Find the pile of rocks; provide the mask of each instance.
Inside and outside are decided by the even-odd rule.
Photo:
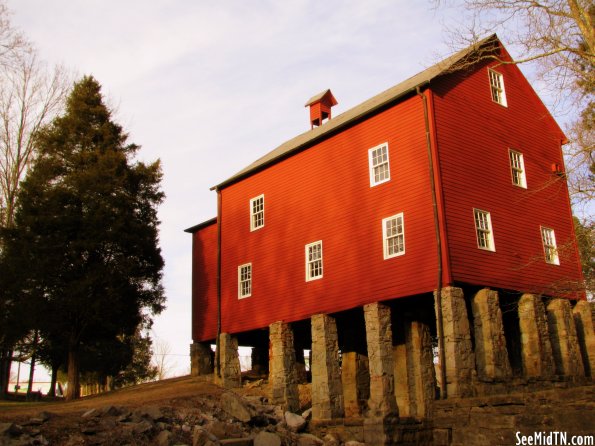
[[[354,446],[360,443],[352,442],[342,443],[339,438],[328,435],[321,439],[306,432],[311,411],[307,411],[300,415],[282,411],[281,407],[269,405],[265,397],[243,397],[232,391],[226,391],[218,401],[202,400],[190,407],[152,406],[132,410],[126,407],[109,406],[92,409],[74,417],[43,412],[37,416],[21,423],[0,423],[0,446],[57,445],[73,446],[84,445],[110,446],[115,445],[145,445],[168,446],[178,445],[205,446],[229,445],[234,446],[316,446],[320,445],[337,446],[343,445]]]

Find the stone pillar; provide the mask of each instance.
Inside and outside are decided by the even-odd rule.
[[[221,333],[219,339],[221,376],[220,377],[215,374],[215,382],[225,388],[237,388],[241,387],[241,371],[238,352],[238,345],[237,338],[227,333]]]
[[[551,300],[547,306],[547,316],[550,339],[555,364],[556,374],[574,378],[579,377],[584,377],[585,373],[577,337],[577,335],[569,300],[557,298]]]
[[[427,325],[416,321],[405,323],[405,343],[394,347],[395,365],[395,391],[400,416],[406,416],[422,418],[427,418],[431,417],[435,392],[435,376],[430,331]]]
[[[445,364],[440,365],[446,369],[446,388],[448,397],[468,397],[473,396],[473,373],[475,366],[469,324],[463,289],[455,287],[444,287],[441,293],[441,299],[444,346]]]
[[[526,377],[537,377],[547,379],[551,379],[555,372],[554,364],[552,354],[552,349],[549,337],[548,328],[544,307],[541,298],[532,294],[523,294],[518,302],[519,325],[521,333],[521,350],[523,365],[523,372]]]
[[[342,418],[344,414],[342,387],[339,364],[338,341],[337,327],[335,319],[325,314],[319,314],[311,317],[312,342],[312,361],[311,365],[312,379],[312,419],[323,419]]]
[[[341,377],[343,392],[345,417],[358,417],[362,415],[367,407],[367,401],[370,395],[369,388],[369,382],[370,378],[369,371],[369,361],[366,355],[353,351],[343,352],[341,358]]]
[[[472,309],[474,321],[475,347],[475,354],[476,366],[479,379],[486,381],[507,380],[512,377],[512,371],[509,360],[500,307],[498,293],[489,289],[482,289],[472,298]]]
[[[420,418],[431,418],[433,411],[433,404],[435,397],[435,373],[433,361],[432,343],[430,331],[429,327],[425,324],[417,321],[411,322],[406,344],[410,346],[408,354],[412,368],[414,388],[413,394],[416,405],[416,411],[414,415]]]
[[[289,324],[280,321],[274,323],[269,326],[269,332],[271,348],[269,371],[269,380],[271,384],[272,396],[272,403],[283,406],[285,410],[292,411],[297,411],[299,408],[299,397],[296,377],[294,339],[293,332]]]
[[[400,418],[413,416],[411,408],[412,401],[411,403],[409,372],[410,365],[409,362],[409,356],[407,352],[407,343],[405,342],[398,344],[393,347],[393,353],[395,369],[394,375],[395,383],[395,394]]]
[[[268,348],[257,345],[252,348],[251,353],[251,363],[252,371],[257,374],[262,375],[268,373]]]
[[[579,345],[580,347],[586,376],[595,377],[595,302],[590,302],[583,300],[576,303],[573,312]]]
[[[210,343],[194,342],[190,345],[191,367],[191,376],[208,375],[213,373],[213,352],[211,349]]]
[[[383,417],[389,415],[399,415],[394,392],[394,371],[391,320],[390,308],[379,303],[372,303],[364,306],[364,314],[366,329],[367,349],[368,353],[370,376],[370,397],[368,405],[370,417]]]

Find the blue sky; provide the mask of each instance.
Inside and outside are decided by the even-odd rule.
[[[306,101],[318,92],[330,87],[339,103],[332,111],[336,115],[422,70],[449,53],[442,29],[444,11],[432,11],[430,2],[406,0],[318,0],[256,1],[232,0],[219,2],[170,0],[80,0],[6,0],[13,13],[12,23],[36,44],[42,58],[52,64],[61,63],[79,75],[91,74],[101,83],[108,102],[117,109],[116,119],[130,134],[130,141],[142,146],[139,157],[144,160],[162,159],[164,175],[163,189],[167,197],[160,209],[161,228],[160,241],[165,260],[164,283],[168,300],[166,311],[155,319],[154,336],[170,344],[170,363],[178,374],[189,370],[191,303],[191,236],[182,230],[216,215],[216,196],[208,190],[285,141],[309,129]]]

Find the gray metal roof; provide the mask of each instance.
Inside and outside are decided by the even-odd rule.
[[[458,63],[488,43],[494,43],[499,41],[495,33],[473,45],[456,53],[408,79],[371,98],[321,125],[303,133],[289,140],[221,183],[211,188],[211,190],[220,189],[231,184],[308,146],[320,139],[364,117],[399,99],[419,87],[429,83],[433,79],[447,72],[455,70]]]

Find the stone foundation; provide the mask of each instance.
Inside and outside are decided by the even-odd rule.
[[[501,311],[499,305],[498,292],[488,289],[484,289],[475,294],[472,300],[472,308],[474,325],[475,345],[475,361],[478,378],[484,381],[507,380],[513,376],[508,356]]]
[[[565,299],[552,299],[547,306],[547,315],[549,332],[556,371],[557,374],[572,378],[577,378],[584,377],[585,373],[577,337],[574,320],[569,300]]]
[[[435,397],[435,378],[430,331],[427,325],[416,321],[405,323],[405,343],[394,346],[393,350],[395,367],[395,392],[399,412],[399,416],[425,418],[431,416],[432,408]]]
[[[454,287],[448,287],[441,289],[443,334],[445,354],[446,383],[447,397],[468,397],[473,395],[472,379],[475,368],[469,323],[463,289]]]
[[[338,337],[335,319],[325,314],[313,315],[311,319],[312,341],[312,363],[311,367],[312,377],[312,418],[317,419],[343,418],[344,414],[343,398],[339,358]]]
[[[547,321],[544,308],[543,303],[541,298],[532,294],[523,294],[520,299],[518,305],[519,322],[521,334],[521,346],[523,366],[523,376],[528,377],[550,379],[554,376],[554,365]]]
[[[269,326],[269,332],[271,347],[269,367],[269,380],[271,384],[272,400],[274,404],[281,405],[285,410],[296,411],[299,409],[299,401],[297,380],[295,362],[296,364],[293,332],[289,324],[282,322],[275,322]]]
[[[367,401],[370,395],[369,388],[370,377],[369,372],[369,362],[367,356],[356,352],[342,352],[341,375],[341,379],[343,391],[344,407],[345,417],[349,418],[361,416],[367,411]]]
[[[215,373],[215,382],[225,388],[237,388],[241,387],[241,372],[238,351],[238,345],[237,338],[227,333],[222,333],[219,337],[220,361],[220,377]]]
[[[573,310],[573,314],[584,367],[586,376],[593,378],[595,375],[595,302],[578,301]]]
[[[211,348],[210,343],[205,343],[195,342],[190,345],[191,369],[191,376],[208,375],[213,374],[214,368],[214,353]]]
[[[391,317],[390,308],[379,303],[364,305],[364,314],[370,375],[370,397],[368,403],[370,417],[384,417],[390,415],[399,415],[394,392],[394,370],[392,342]]]

